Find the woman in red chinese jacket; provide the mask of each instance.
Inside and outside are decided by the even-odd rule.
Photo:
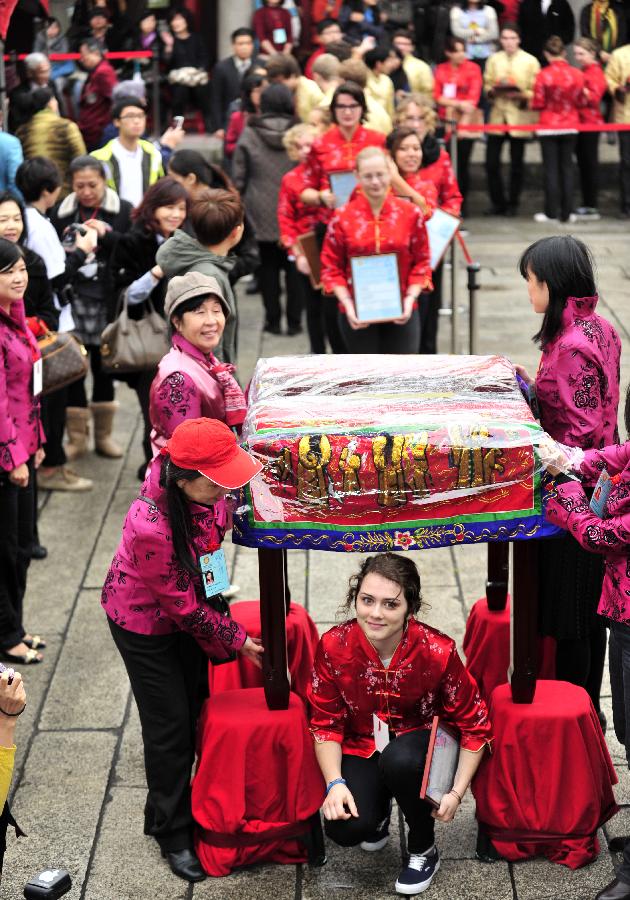
[[[387,843],[392,796],[396,799],[408,825],[409,862],[399,874],[395,890],[411,896],[427,889],[441,862],[434,841],[434,821],[451,822],[492,738],[487,710],[474,681],[461,662],[452,639],[415,619],[421,604],[420,577],[414,562],[401,554],[385,553],[368,557],[350,583],[345,609],[356,611],[356,617],[334,627],[321,638],[316,654],[309,698],[316,755],[328,788],[323,806],[326,835],[342,846],[361,844],[362,850],[379,850]],[[452,790],[443,796],[438,811],[419,797],[432,720],[436,714],[456,726],[462,735],[459,764]],[[377,731],[379,718],[385,725]]]
[[[324,229],[321,220],[321,208],[303,203],[301,197],[302,191],[307,187],[306,176],[306,163],[313,145],[316,133],[315,128],[306,124],[298,124],[289,129],[283,136],[283,144],[290,159],[299,163],[283,176],[280,186],[277,209],[277,213],[280,235],[280,242],[287,252],[289,260],[293,259],[297,275],[297,284],[301,287],[304,298],[311,353],[326,353],[326,337],[334,353],[345,353],[345,345],[339,329],[334,299],[324,296],[320,290],[311,284],[309,264],[298,241],[299,237],[310,232],[318,233]]]
[[[544,212],[535,214],[534,221],[541,222],[568,221],[572,209],[573,187],[573,154],[576,144],[576,129],[580,123],[579,108],[584,103],[584,75],[567,62],[565,46],[559,37],[551,36],[545,44],[544,55],[549,65],[538,72],[534,85],[533,109],[540,110],[538,135],[540,139],[543,160],[545,203]]]
[[[350,353],[417,353],[420,335],[418,300],[421,292],[432,289],[429,245],[422,214],[417,206],[396,197],[391,190],[391,176],[388,158],[380,148],[372,147],[362,151],[356,159],[356,173],[359,184],[350,201],[337,212],[329,225],[321,253],[321,277],[324,290],[335,295],[340,305],[340,320],[341,331]],[[403,307],[401,316],[391,321],[365,325],[357,317],[352,290],[351,261],[354,257],[368,256],[392,253],[397,254],[400,289]]]
[[[303,192],[302,199],[305,203],[312,205],[322,205],[330,209],[340,205],[330,186],[329,176],[331,173],[350,172],[354,169],[356,159],[361,150],[369,146],[384,147],[385,135],[366,128],[361,124],[367,115],[367,106],[364,94],[359,86],[351,82],[341,83],[334,93],[330,107],[334,125],[315,140],[308,160],[306,178],[308,189]]]
[[[434,75],[434,97],[438,105],[438,116],[443,119],[454,119],[461,125],[482,122],[482,112],[478,109],[482,88],[482,76],[480,67],[466,58],[465,43],[460,39],[449,37],[446,42],[445,49],[446,61],[436,67]],[[475,136],[469,132],[457,140],[457,179],[465,204],[469,178],[469,163]]]
[[[580,107],[579,112],[580,124],[603,125],[602,100],[608,89],[602,66],[598,59],[598,45],[591,38],[581,37],[574,43],[574,54],[577,65],[581,68],[584,80],[584,97],[585,105]],[[583,206],[577,210],[578,215],[585,217],[592,222],[600,219],[597,207],[598,187],[600,176],[598,156],[599,131],[579,133],[577,137],[576,155],[579,169]]]

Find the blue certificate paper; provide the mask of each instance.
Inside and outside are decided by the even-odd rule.
[[[455,235],[460,223],[459,218],[438,208],[433,214],[425,223],[429,240],[431,269],[434,270],[442,259],[444,255]]]
[[[395,253],[351,258],[351,264],[354,300],[357,318],[364,323],[372,323],[390,321],[402,315],[402,301],[397,257]]]
[[[357,185],[357,178],[353,171],[330,173],[329,178],[331,190],[335,197],[337,202],[335,204],[337,208],[345,204],[349,199],[352,192]]]

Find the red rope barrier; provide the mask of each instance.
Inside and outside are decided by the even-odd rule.
[[[154,55],[152,51],[118,51],[114,52],[108,52],[103,55],[107,59],[128,59],[153,58]],[[57,61],[80,60],[80,53],[52,53],[47,57],[51,62]],[[24,60],[29,54],[21,54],[14,56],[11,54],[4,54],[4,61],[12,61],[13,59]]]
[[[467,264],[472,264],[473,260],[466,243],[464,239],[459,230],[456,231],[456,236],[464,255]]]
[[[547,132],[551,134],[563,132],[569,133],[588,132],[607,132],[630,131],[630,123],[618,123],[584,124],[574,127],[564,129],[560,127],[555,128],[545,127],[537,123],[520,125],[500,124],[468,124],[456,126],[456,132],[499,133],[504,133],[517,131],[526,132]],[[449,120],[442,120],[443,124],[450,128],[454,124]]]

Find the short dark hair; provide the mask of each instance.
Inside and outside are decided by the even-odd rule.
[[[267,80],[266,77],[260,74],[253,73],[245,76],[241,83],[241,110],[245,112],[257,112],[251,100],[251,95],[254,90],[262,85]]]
[[[280,78],[285,79],[300,74],[300,69],[296,59],[292,56],[280,53],[272,55],[268,58],[265,64],[265,68],[267,72],[267,76],[270,81]]]
[[[18,243],[12,242],[0,237],[0,273],[8,271],[20,259],[24,259],[24,252]]]
[[[141,224],[149,231],[157,232],[157,224],[155,218],[155,212],[159,207],[172,205],[185,201],[187,214],[188,212],[188,196],[184,187],[172,177],[167,176],[160,179],[147,189],[140,204],[132,213],[132,219]]]
[[[522,35],[520,27],[516,22],[512,21],[507,21],[502,24],[500,28],[499,34],[501,34],[505,31],[509,30],[515,32],[520,38]]]
[[[416,130],[408,126],[402,126],[395,129],[386,136],[386,147],[395,163],[395,156],[403,141],[410,136],[416,137],[422,148],[422,144]]]
[[[284,84],[271,84],[262,91],[260,105],[261,113],[268,113],[289,116],[293,116],[294,112],[294,102],[292,93]]]
[[[219,244],[228,237],[233,230],[244,221],[244,207],[238,192],[218,189],[214,190],[208,188],[201,191],[192,205],[190,214],[191,222],[198,240],[205,246],[213,246]]]
[[[80,49],[85,47],[88,52],[93,53],[98,53],[102,57],[104,56],[104,52],[99,42],[93,39],[87,39],[80,42]]]
[[[336,19],[328,17],[321,20],[316,24],[316,34],[321,35],[324,31],[333,26],[337,26],[341,27],[339,22]]]
[[[361,105],[362,113],[360,121],[363,122],[367,115],[367,103],[364,92],[358,85],[353,82],[342,82],[336,89],[332,97],[330,108],[333,122],[337,125],[336,110],[337,101],[340,95],[347,95],[353,98],[353,100]]]
[[[352,48],[350,44],[343,40],[332,42],[326,46],[326,52],[336,57],[342,63],[348,60],[352,57]]]
[[[387,60],[390,54],[390,47],[377,46],[365,53],[363,58],[366,65],[370,70],[374,70],[378,62],[384,63]]]
[[[398,37],[402,37],[408,39],[414,45],[414,37],[408,30],[404,29],[397,29],[392,36],[392,40]]]
[[[250,37],[253,41],[255,35],[252,29],[245,27],[239,27],[232,32],[230,36],[231,43],[234,43],[237,38],[242,37]]]
[[[180,6],[176,6],[170,10],[167,17],[167,21],[169,25],[177,15],[181,15],[185,20],[190,31],[194,30],[194,19],[192,14],[186,7]]]
[[[228,190],[235,190],[230,178],[218,165],[208,162],[200,152],[192,149],[183,149],[175,152],[170,158],[168,164],[169,173],[174,173],[183,177],[193,173],[198,183],[214,189],[221,188]]]
[[[444,52],[456,52],[458,44],[460,45],[465,49],[466,44],[464,40],[455,36],[449,35],[446,39],[444,47]]]
[[[146,106],[136,97],[129,95],[118,98],[112,107],[111,116],[112,120],[119,119],[124,109],[128,107],[132,107],[141,110],[146,116]]]
[[[23,162],[17,170],[15,181],[26,202],[31,203],[39,199],[44,191],[52,192],[62,184],[61,174],[56,164],[50,159],[41,156],[37,156]]]
[[[344,606],[344,611],[349,612],[354,606],[363,581],[366,576],[373,573],[393,582],[401,587],[408,606],[408,616],[416,615],[420,611],[422,600],[420,575],[417,567],[411,558],[390,552],[384,552],[366,558],[357,573],[350,578],[348,591]]]
[[[68,169],[68,173],[71,177],[78,172],[86,169],[90,169],[96,172],[105,180],[107,179],[107,175],[104,164],[101,161],[90,155],[82,155],[74,158],[71,162]]]
[[[521,276],[526,279],[530,270],[538,281],[546,284],[549,291],[549,305],[544,315],[542,325],[533,340],[543,347],[560,332],[562,325],[562,316],[568,297],[593,297],[597,292],[592,254],[587,246],[580,240],[570,235],[561,235],[539,239],[525,250],[519,260],[518,266]]]
[[[17,243],[20,245],[24,244],[28,235],[27,219],[26,217],[23,203],[19,197],[9,190],[0,192],[0,206],[5,203],[12,202],[16,204],[20,210],[23,226],[22,233],[18,239]]]
[[[546,41],[543,48],[544,52],[552,56],[557,57],[561,56],[565,51],[565,45],[561,38],[556,35],[552,35]]]
[[[29,112],[33,115],[46,108],[55,95],[52,89],[47,86],[42,86],[31,92],[28,98],[29,102]]]

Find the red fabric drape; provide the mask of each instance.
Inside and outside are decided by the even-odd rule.
[[[291,835],[308,830],[308,818],[319,809],[324,797],[324,782],[315,758],[312,736],[308,730],[303,702],[292,692],[288,710],[269,711],[261,688],[249,688],[217,694],[205,703],[199,723],[199,763],[192,785],[192,811],[198,826],[195,844],[197,853],[206,872],[215,876],[227,875],[235,867],[266,861],[291,864],[306,861],[305,848]]]
[[[490,714],[495,732],[493,753],[485,758],[473,783],[478,819],[489,835],[497,851],[510,861],[540,856],[574,869],[590,863],[599,855],[596,829],[618,811],[612,788],[617,778],[597,716],[587,693],[582,688],[561,681],[538,681],[533,704],[513,704],[508,684],[497,687],[490,698]]]
[[[306,690],[311,677],[314,655],[319,639],[319,635],[316,626],[304,607],[296,603],[291,603],[289,614],[286,619],[288,660],[291,680],[291,687],[306,703]],[[262,687],[263,681],[261,670],[239,654],[236,661],[218,666],[209,665],[210,694],[242,688]],[[259,601],[240,601],[231,605],[232,618],[241,624],[250,637],[257,638],[261,637],[260,606]]]
[[[7,32],[10,19],[17,3],[17,0],[0,0],[0,35],[3,41],[6,39]]]
[[[488,702],[494,688],[507,682],[507,674],[510,661],[510,605],[511,599],[508,594],[505,610],[499,611],[489,610],[486,597],[481,598],[473,605],[468,617],[463,643],[463,650],[466,657],[466,667],[476,680],[483,698]],[[555,679],[555,639],[546,637],[538,640],[538,677],[542,679]]]

